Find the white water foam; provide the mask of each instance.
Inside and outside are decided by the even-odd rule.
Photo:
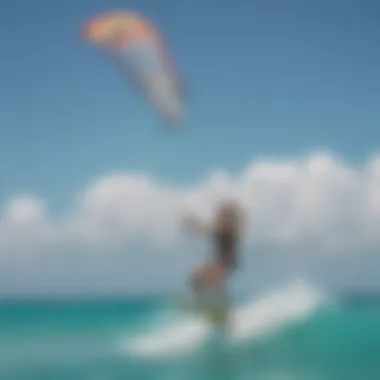
[[[167,355],[173,353],[182,353],[197,346],[207,335],[210,330],[210,326],[206,322],[199,318],[185,318],[177,322],[172,322],[169,326],[158,328],[160,330],[147,333],[131,341],[127,341],[126,347],[128,352],[140,355],[155,355],[153,356]]]
[[[252,300],[247,305],[236,310],[233,316],[233,325],[231,335],[234,340],[239,340],[250,339],[268,334],[276,331],[290,324],[296,323],[303,319],[307,318],[323,300],[322,294],[311,286],[302,281],[298,281],[279,290]]]
[[[303,282],[298,281],[273,292],[252,300],[232,313],[232,323],[230,337],[234,343],[249,339],[256,339],[279,330],[286,326],[297,322],[309,316],[321,302],[323,298],[315,288]],[[129,339],[123,343],[123,349],[132,354],[147,356],[156,356],[182,354],[196,348],[213,331],[212,326],[199,316],[190,318],[183,318],[166,326],[159,326],[157,331],[150,332],[133,339]]]

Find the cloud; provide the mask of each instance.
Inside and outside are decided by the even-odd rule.
[[[295,252],[304,255],[346,255],[361,251],[374,252],[380,248],[380,235],[378,231],[380,220],[380,157],[374,155],[362,167],[354,167],[346,164],[330,153],[320,152],[301,158],[284,160],[260,159],[254,161],[238,174],[232,174],[222,171],[214,173],[195,186],[186,188],[168,186],[148,175],[124,172],[110,174],[89,185],[77,198],[71,213],[59,219],[50,218],[46,202],[34,196],[15,196],[3,204],[0,225],[0,268],[10,264],[32,262],[39,256],[51,259],[65,252],[87,252],[86,257],[89,261],[100,260],[104,263],[111,260],[113,253],[129,247],[140,247],[141,252],[166,251],[178,249],[185,243],[181,224],[184,216],[190,213],[206,219],[211,219],[213,208],[221,199],[234,197],[242,204],[246,213],[246,245],[255,249],[273,250],[280,255],[284,252]]]

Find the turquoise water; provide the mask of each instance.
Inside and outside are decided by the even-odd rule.
[[[176,340],[187,339],[181,336],[185,328],[180,328],[176,334],[170,329],[171,324],[180,324],[187,317],[176,314],[168,300],[156,298],[138,298],[119,300],[35,301],[1,301],[0,306],[0,380],[60,380],[163,379],[171,380],[256,379],[281,380],[285,379],[326,380],[380,380],[380,303],[375,301],[357,302],[340,301],[320,303],[301,319],[290,316],[284,317],[281,326],[274,320],[268,324],[264,334],[256,334],[262,327],[253,326],[246,336],[230,345],[223,344],[210,335],[200,343],[194,344],[191,350],[181,352],[176,348],[151,356],[136,352],[131,349],[132,342],[143,336],[147,337],[146,346],[165,338],[165,328],[171,330]],[[252,318],[262,322],[270,320],[270,313],[274,314],[267,305],[258,307],[252,302]],[[279,313],[287,314],[283,305]],[[162,335],[153,337],[156,332]]]

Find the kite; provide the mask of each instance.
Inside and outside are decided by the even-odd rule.
[[[99,15],[85,23],[82,32],[85,40],[105,50],[115,61],[125,75],[141,90],[148,100],[156,109],[166,123],[171,126],[176,127],[180,125],[183,114],[183,93],[180,81],[171,59],[167,51],[162,37],[150,22],[135,12],[118,11]]]

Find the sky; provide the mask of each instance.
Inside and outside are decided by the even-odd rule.
[[[209,217],[213,205],[226,194],[235,196],[245,205],[250,220],[239,281],[242,287],[254,290],[264,285],[299,276],[333,287],[379,287],[380,281],[376,269],[380,244],[376,231],[380,216],[380,168],[378,152],[380,109],[377,105],[380,93],[380,52],[378,45],[380,6],[375,0],[268,0],[264,1],[198,0],[183,2],[172,0],[107,1],[103,0],[64,1],[38,0],[32,2],[3,0],[0,18],[0,44],[3,50],[0,65],[0,208],[0,293],[116,291],[129,292],[176,289],[191,266],[201,262],[207,255],[208,245],[185,237],[178,226],[185,211]],[[166,129],[149,103],[130,86],[102,52],[81,39],[81,29],[84,22],[101,12],[115,9],[138,10],[154,23],[164,38],[188,91],[184,121],[181,131],[173,133]]]

